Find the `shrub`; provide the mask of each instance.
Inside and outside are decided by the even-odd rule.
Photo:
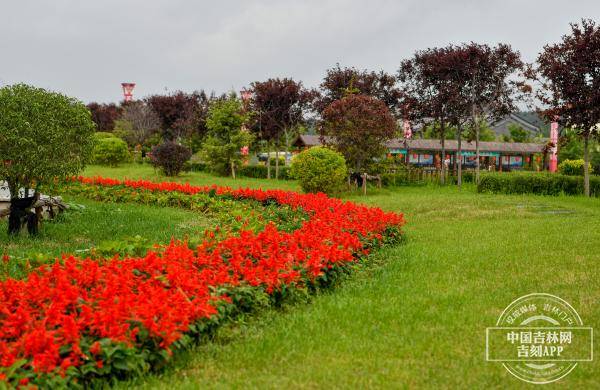
[[[558,195],[562,194],[571,195],[582,195],[584,187],[582,176],[571,176],[559,174],[541,173],[524,173],[490,173],[482,175],[480,182],[477,188],[479,192],[495,193],[518,194],[523,194],[528,193],[542,195]],[[590,177],[590,196],[600,196],[600,177]]]
[[[426,175],[421,169],[415,168],[408,170],[404,170],[402,169],[392,173],[385,173],[381,174],[382,184],[384,186],[416,186],[425,185],[429,183],[439,183],[439,175]],[[474,183],[474,175],[472,171],[464,171],[462,174],[462,183]],[[455,184],[457,183],[457,175],[448,175],[448,183]]]
[[[98,140],[108,138],[116,138],[116,136],[112,133],[108,132],[104,132],[100,131],[101,132],[95,132],[94,135],[95,140]]]
[[[96,164],[113,166],[117,166],[122,163],[130,160],[130,156],[126,142],[116,137],[110,137],[97,139],[93,152],[93,159]]]
[[[561,174],[573,176],[582,176],[584,173],[584,159],[579,159],[577,160],[566,160],[560,163],[558,167],[558,170]],[[591,173],[591,164],[587,163],[589,168]]]
[[[323,192],[329,194],[340,191],[347,175],[347,169],[345,159],[340,153],[324,147],[314,147],[302,152],[293,158],[291,168],[291,176],[299,180],[302,189],[306,192]]]
[[[153,166],[161,169],[166,176],[177,176],[183,169],[185,164],[190,158],[192,154],[189,148],[183,146],[170,141],[169,142],[165,142],[153,148],[151,154],[151,161]]]
[[[277,157],[276,159],[273,155],[270,160],[270,165],[273,167],[275,167],[277,162]],[[285,157],[281,157],[280,155],[279,160],[279,167],[285,166]]]

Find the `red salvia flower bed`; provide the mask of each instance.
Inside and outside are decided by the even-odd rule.
[[[264,231],[257,233],[246,231],[218,242],[208,238],[194,251],[185,243],[177,242],[139,258],[92,260],[67,256],[53,265],[40,267],[23,280],[8,279],[0,283],[0,379],[7,379],[1,368],[18,365],[33,378],[44,373],[65,374],[69,367],[79,367],[92,362],[102,369],[102,349],[97,341],[109,339],[130,348],[139,348],[142,341],[152,340],[159,349],[167,350],[189,330],[191,325],[218,315],[218,305],[232,301],[226,293],[218,293],[219,288],[234,289],[238,286],[249,286],[264,289],[269,295],[287,286],[302,286],[312,283],[333,267],[355,261],[357,254],[366,253],[368,243],[382,239],[390,229],[397,231],[404,222],[402,214],[387,213],[377,208],[366,207],[328,197],[322,194],[306,194],[277,190],[234,189],[223,187],[199,187],[186,184],[79,177],[75,179],[86,186],[115,186],[153,191],[175,191],[188,194],[213,192],[217,195],[262,201],[272,200],[280,204],[302,209],[310,215],[310,220],[303,223],[302,227],[290,233],[279,231],[276,226],[268,225]]]

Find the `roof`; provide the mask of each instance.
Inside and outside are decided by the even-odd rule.
[[[541,153],[544,148],[545,144],[531,143],[492,142],[483,142],[480,143],[480,151],[487,151],[511,153]],[[414,150],[441,151],[441,141],[437,139],[410,139],[405,141],[403,138],[396,138],[387,142],[387,147],[391,149],[405,149]],[[319,135],[300,135],[296,143],[306,146],[314,146],[321,145],[322,143]],[[456,151],[458,148],[458,142],[455,140],[445,140],[445,147],[447,151]],[[463,151],[476,151],[475,142],[471,142],[463,141],[461,146]]]
[[[531,134],[533,135],[537,135],[541,133],[541,129],[537,126],[526,120],[522,117],[515,114],[510,114],[496,122],[491,125],[492,130],[497,134],[510,135],[509,125],[514,124],[520,126]]]
[[[479,141],[480,151],[485,152],[525,153],[541,153],[544,148],[545,144],[530,143],[496,142],[487,142]],[[408,140],[405,148],[404,139],[393,139],[386,144],[390,148],[396,148],[414,150],[441,151],[441,141],[437,139],[416,139]],[[464,151],[476,151],[476,146],[475,142],[470,142],[462,140],[461,149]],[[445,149],[449,151],[456,151],[458,148],[458,142],[455,140],[445,140]]]

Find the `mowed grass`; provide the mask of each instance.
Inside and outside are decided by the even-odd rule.
[[[514,388],[531,386],[513,377],[500,364],[485,362],[485,328],[494,325],[502,310],[514,299],[533,292],[551,293],[566,299],[578,310],[586,325],[597,326],[600,322],[600,204],[597,199],[478,195],[471,190],[459,191],[453,188],[422,187],[383,191],[369,197],[353,196],[349,199],[407,214],[406,244],[376,252],[373,261],[380,266],[360,272],[335,291],[316,297],[312,303],[284,312],[270,312],[237,329],[233,338],[228,331],[214,341],[182,356],[175,365],[160,375],[147,377],[124,386],[149,389],[176,388]],[[568,388],[598,388],[598,362],[583,363],[558,384]]]
[[[8,236],[6,221],[0,225],[0,254],[7,254],[21,259],[34,258],[39,255],[59,257],[63,254],[78,253],[82,256],[86,255],[86,250],[110,241],[128,240],[138,236],[152,243],[167,244],[172,238],[179,239],[197,234],[202,234],[205,229],[214,227],[216,222],[204,214],[172,208],[159,208],[135,204],[122,204],[96,202],[79,197],[65,196],[65,201],[76,205],[65,213],[60,215],[57,220],[44,222],[37,237],[30,238],[25,228],[18,237]],[[14,274],[10,271],[12,263],[7,264],[10,276],[23,276]],[[15,272],[19,267],[13,267]]]
[[[297,306],[285,311],[268,311],[234,328],[225,330],[213,341],[180,355],[165,372],[122,384],[122,388],[160,389],[165,388],[499,388],[532,387],[510,375],[500,364],[485,362],[485,328],[494,325],[502,310],[516,298],[534,292],[545,292],[560,296],[575,307],[586,325],[597,327],[600,323],[600,200],[568,197],[480,195],[471,188],[408,187],[399,189],[372,191],[368,197],[349,195],[348,199],[404,213],[407,219],[405,244],[380,250],[372,256],[373,266],[354,274],[339,288],[315,297],[310,304]],[[599,388],[598,360],[580,364],[572,373],[551,387],[578,388]],[[249,179],[235,180],[193,173],[179,179],[201,185],[212,184],[269,188],[280,185],[294,189],[296,183]],[[117,170],[91,167],[86,173],[114,177],[142,177],[153,180],[165,180],[146,168],[127,167]]]
[[[148,164],[125,164],[119,167],[111,168],[94,165],[87,167],[83,174],[85,176],[103,176],[121,179],[140,179],[156,181],[164,181],[185,183],[188,182],[193,185],[213,185],[250,188],[300,190],[295,181],[256,179],[252,178],[240,177],[235,180],[228,177],[221,177],[203,172],[182,172],[178,177],[169,177],[165,176]],[[272,173],[274,176],[274,167]]]

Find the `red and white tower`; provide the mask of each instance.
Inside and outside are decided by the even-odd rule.
[[[133,100],[133,91],[136,85],[135,83],[121,83],[123,89],[124,99],[125,103]]]

